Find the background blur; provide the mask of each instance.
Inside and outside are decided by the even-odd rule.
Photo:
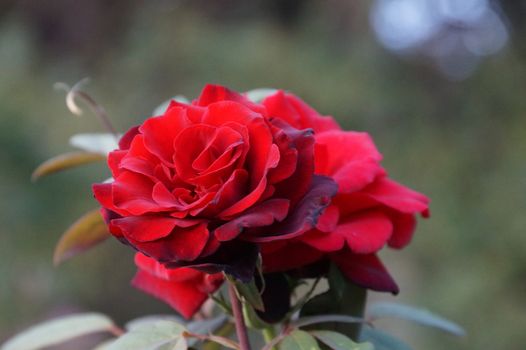
[[[91,82],[86,88],[108,111],[116,126],[122,131],[146,118],[156,105],[177,93],[195,97],[206,82],[220,83],[241,91],[259,87],[278,87],[295,92],[322,113],[333,115],[347,128],[369,131],[385,157],[384,164],[393,178],[432,197],[432,218],[422,222],[411,246],[401,252],[388,251],[383,254],[402,290],[397,300],[429,308],[465,326],[469,337],[458,339],[400,321],[387,325],[416,349],[515,349],[524,348],[526,316],[526,198],[526,23],[525,1],[453,0],[378,0],[374,1],[318,0],[111,1],[23,0],[1,0],[0,13],[0,340],[40,320],[69,311],[94,310],[105,312],[121,322],[142,314],[170,312],[167,307],[128,286],[133,273],[132,252],[113,240],[55,269],[51,263],[53,247],[62,232],[72,221],[97,204],[91,197],[90,184],[108,177],[104,166],[93,165],[46,178],[35,184],[29,182],[31,171],[43,160],[71,149],[67,139],[75,133],[101,130],[98,121],[88,114],[77,119],[65,107],[64,94],[51,88],[57,80],[72,84],[89,75]]]

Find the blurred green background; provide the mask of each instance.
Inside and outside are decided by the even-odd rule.
[[[113,240],[55,269],[51,262],[53,247],[63,230],[82,213],[96,206],[89,185],[109,176],[104,165],[94,165],[56,175],[34,184],[29,181],[32,170],[45,159],[72,149],[67,140],[73,133],[102,131],[97,120],[88,114],[74,118],[65,108],[64,95],[51,87],[58,81],[72,84],[89,75],[91,82],[86,89],[104,106],[120,131],[145,119],[157,104],[176,94],[195,97],[206,82],[217,82],[241,91],[259,87],[277,87],[295,92],[322,113],[334,115],[346,128],[369,131],[384,155],[384,164],[393,178],[429,195],[432,200],[432,218],[421,222],[412,244],[402,252],[388,250],[382,254],[403,291],[395,300],[429,308],[465,326],[469,335],[463,340],[399,321],[384,323],[416,349],[522,349],[526,341],[526,232],[526,161],[526,45],[525,6],[523,1],[436,1],[382,0],[374,1],[268,0],[130,1],[2,0],[0,10],[0,340],[40,320],[71,311],[97,310],[123,321],[143,314],[171,312],[168,308],[129,286],[134,270],[131,251]]]

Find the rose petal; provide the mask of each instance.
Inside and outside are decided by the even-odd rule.
[[[226,241],[231,240],[238,236],[245,228],[269,226],[276,221],[282,221],[287,215],[289,208],[289,201],[285,199],[271,199],[247,210],[244,214],[237,218],[229,221],[225,224],[217,228],[214,232],[216,238],[220,241]]]
[[[415,213],[425,213],[428,209],[429,199],[425,196],[419,193],[399,184],[392,180],[387,178],[382,178],[371,185],[366,191],[367,195],[376,201],[401,212],[410,214]]]
[[[349,193],[354,192],[373,182],[376,177],[385,173],[379,163],[382,157],[376,148],[368,133],[337,131],[331,131],[316,135],[316,173],[324,175],[330,176],[339,184],[339,192]]]
[[[394,213],[390,213],[390,214],[393,225],[393,233],[391,237],[388,242],[389,246],[393,248],[400,249],[404,247],[409,244],[412,238],[414,231],[416,227],[416,219],[414,215],[410,214]]]
[[[299,268],[308,265],[317,261],[323,257],[324,253],[309,246],[301,243],[289,242],[280,249],[276,250],[270,249],[267,253],[266,246],[269,245],[273,245],[274,241],[270,243],[266,243],[262,245],[263,266],[263,270],[268,273],[286,271]]]
[[[365,288],[377,291],[383,291],[390,292],[394,294],[398,294],[399,288],[382,263],[375,254],[362,255],[358,254],[352,254],[348,252],[343,252],[331,256],[332,260],[337,264],[344,276],[353,282]]]
[[[201,307],[208,297],[208,294],[201,291],[198,285],[193,281],[176,282],[170,281],[156,277],[143,270],[138,270],[132,281],[133,286],[163,301],[168,304],[188,319],[192,317]]]
[[[270,117],[276,117],[282,119],[294,127],[299,129],[312,128],[317,134],[328,130],[340,129],[338,123],[331,117],[322,116],[300,99],[292,94],[286,93],[282,91],[279,91],[274,94],[264,99],[263,104],[267,109]]]
[[[175,227],[171,234],[159,240],[144,242],[137,241],[130,237],[129,238],[130,243],[143,253],[163,263],[170,263],[178,261],[192,261],[199,257],[209,239],[209,232],[207,228],[207,223],[204,222],[197,225],[189,227]]]
[[[244,239],[254,242],[268,242],[280,240],[287,240],[299,236],[315,226],[320,215],[330,202],[330,198],[337,192],[337,185],[330,178],[317,175],[313,177],[313,181],[310,189],[307,193],[283,222],[278,223],[269,227],[267,235],[248,236],[248,232]]]
[[[184,109],[180,107],[174,107],[167,110],[167,112],[162,116],[147,119],[139,128],[140,132],[144,135],[144,142],[147,149],[168,165],[171,165],[173,161],[172,157],[174,153],[174,149],[173,145],[174,141],[181,131],[185,129],[189,125],[190,121],[187,117]]]
[[[224,101],[233,101],[243,105],[251,109],[260,113],[264,112],[264,108],[257,104],[252,102],[242,95],[223,86],[217,85],[209,84],[204,87],[197,101],[193,103],[199,106],[208,106],[214,103]]]
[[[168,236],[173,231],[177,224],[176,219],[168,217],[150,216],[132,216],[128,217],[122,218],[112,220],[112,224],[118,227],[125,235],[127,237],[139,242],[144,242],[153,241]]]
[[[176,282],[181,282],[199,278],[203,275],[203,273],[194,269],[188,268],[181,268],[169,269],[165,267],[161,264],[155,260],[141,253],[135,253],[135,263],[138,268],[158,278],[169,281]]]

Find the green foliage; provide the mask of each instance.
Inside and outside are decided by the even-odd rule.
[[[318,350],[320,349],[314,337],[308,333],[304,331],[299,330],[295,330],[285,337],[281,342],[279,346],[280,350]]]
[[[101,214],[99,209],[94,209],[85,214],[71,225],[62,236],[56,246],[53,257],[54,264],[57,265],[81,253],[102,242],[108,238],[110,234]]]
[[[177,345],[179,348],[186,349],[186,341],[183,336],[183,332],[187,329],[183,325],[171,320],[156,320],[154,319],[149,322],[145,321],[137,323],[131,326],[127,332],[114,341],[103,347],[103,350],[144,350],[148,349],[157,350],[164,350],[173,349]]]
[[[112,321],[107,317],[101,314],[93,313],[86,313],[66,316],[48,321],[32,327],[25,331],[13,337],[1,346],[1,350],[36,350],[62,343],[77,337],[97,332],[110,332],[115,327]]]
[[[400,340],[393,336],[385,332],[369,327],[363,327],[360,337],[360,341],[365,341],[369,342],[373,344],[375,350],[413,350],[409,346]]]
[[[330,349],[339,350],[375,350],[374,346],[370,343],[356,343],[346,336],[340,333],[335,332],[331,331],[321,330],[319,331],[310,331],[311,336],[312,335],[328,346]]]
[[[264,312],[264,304],[259,290],[253,278],[249,283],[244,283],[230,276],[229,279],[235,286],[236,290],[240,297],[245,298],[246,302],[256,309]]]
[[[461,336],[465,335],[465,331],[458,325],[450,321],[427,310],[422,309],[406,305],[395,303],[383,302],[381,303],[376,303],[369,306],[368,313],[369,318],[373,320],[386,317],[391,317],[408,320],[429,327],[436,328],[454,335]]]
[[[266,88],[260,88],[256,89],[250,90],[246,92],[246,97],[250,100],[257,103],[262,102],[266,97],[271,95],[277,91],[276,89]]]
[[[39,165],[32,174],[31,179],[35,181],[44,176],[49,175],[54,173],[94,162],[101,161],[105,160],[107,158],[99,153],[87,152],[70,152],[52,158]]]
[[[318,295],[308,301],[301,310],[300,315],[305,316],[331,314],[336,314],[343,315],[343,318],[348,317],[356,320],[353,322],[343,322],[339,323],[329,322],[323,325],[324,328],[336,331],[344,334],[355,340],[360,331],[361,323],[356,321],[362,318],[366,300],[366,290],[351,283],[343,276],[337,267],[333,264],[330,269],[328,279],[330,289],[326,292]]]

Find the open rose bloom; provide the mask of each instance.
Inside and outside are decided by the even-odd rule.
[[[398,287],[376,255],[385,245],[400,249],[410,242],[416,223],[416,214],[428,215],[428,201],[426,197],[391,180],[380,164],[381,156],[368,133],[341,130],[333,118],[320,115],[296,96],[279,90],[257,103],[240,94],[220,86],[208,85],[191,105],[173,101],[162,115],[149,118],[141,125],[130,129],[120,140],[119,148],[110,153],[108,161],[114,181],[93,186],[95,197],[100,203],[111,234],[137,251],[136,261],[139,271],[133,282],[135,286],[165,301],[187,317],[191,317],[223,281],[223,273],[245,282],[254,278],[257,259],[261,255],[263,272],[270,275],[303,271],[334,263],[348,280],[363,288],[398,293]]]

